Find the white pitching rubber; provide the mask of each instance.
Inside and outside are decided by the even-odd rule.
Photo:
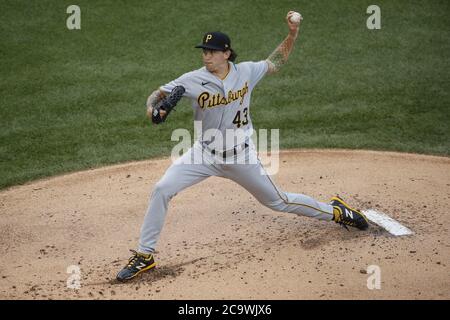
[[[398,236],[410,235],[414,233],[409,229],[401,224],[397,221],[385,214],[381,212],[370,209],[361,212],[367,217],[367,219],[383,228],[393,235]]]

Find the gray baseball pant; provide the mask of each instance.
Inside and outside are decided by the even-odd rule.
[[[287,212],[328,221],[333,219],[333,206],[320,202],[308,196],[301,194],[285,192],[279,189],[270,177],[266,173],[259,160],[253,142],[230,160],[222,161],[221,156],[213,155],[198,142],[191,148],[171,165],[160,180],[156,184],[151,195],[149,204],[141,230],[138,251],[142,253],[151,253],[155,250],[160,233],[163,227],[170,200],[178,193],[187,188],[202,181],[211,176],[224,177],[236,182],[249,192],[262,204],[276,211]]]

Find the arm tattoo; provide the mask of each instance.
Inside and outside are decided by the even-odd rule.
[[[281,66],[287,62],[289,55],[291,52],[293,48],[296,38],[289,35],[283,40],[283,41],[272,53],[267,59],[269,63],[269,66],[271,66],[273,72],[277,72],[280,68]]]

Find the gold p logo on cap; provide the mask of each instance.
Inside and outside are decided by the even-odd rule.
[[[206,44],[211,38],[212,40],[212,35],[210,34],[209,33],[206,37],[205,42]]]

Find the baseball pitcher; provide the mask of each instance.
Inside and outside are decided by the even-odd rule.
[[[153,189],[141,231],[139,245],[127,264],[117,275],[118,281],[126,281],[145,271],[155,267],[154,252],[164,223],[170,200],[179,192],[211,176],[216,176],[230,179],[245,188],[262,204],[276,211],[287,212],[323,220],[334,221],[346,227],[351,226],[363,230],[368,228],[368,221],[361,212],[350,207],[340,197],[333,197],[329,203],[320,202],[306,195],[286,192],[280,189],[265,171],[258,158],[256,148],[250,139],[253,129],[250,113],[250,103],[253,90],[260,80],[267,74],[277,73],[287,61],[298,35],[301,17],[298,13],[291,11],[285,16],[289,31],[288,35],[267,59],[256,62],[247,62],[235,63],[236,53],[232,48],[230,39],[226,34],[219,32],[208,32],[203,36],[202,43],[195,47],[201,49],[204,67],[184,74],[178,78],[162,86],[147,98],[147,115],[156,125],[166,121],[171,111],[182,97],[189,99],[194,110],[194,120],[203,123],[197,140],[192,147],[171,165]],[[226,132],[231,130],[237,132],[233,139],[215,139],[215,137],[226,137]],[[217,133],[214,138],[208,133],[212,130]],[[199,163],[192,159],[203,159]]]

